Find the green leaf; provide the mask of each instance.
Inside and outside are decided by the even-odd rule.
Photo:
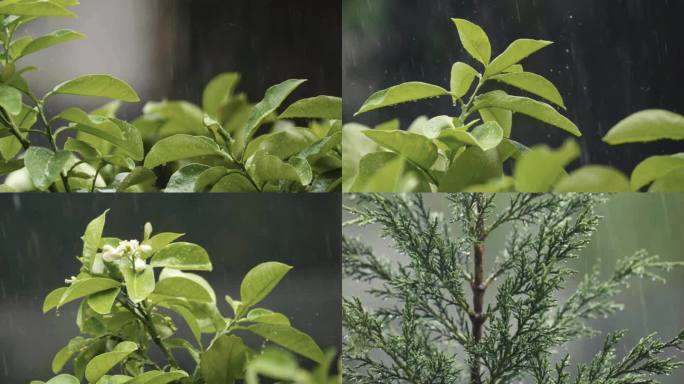
[[[119,287],[105,291],[103,291],[90,295],[87,300],[89,307],[99,314],[106,315],[110,313],[113,305],[120,291]]]
[[[66,141],[64,145],[64,150],[80,154],[83,159],[88,160],[97,159],[101,157],[101,155],[98,150],[86,142],[85,141],[69,137]]]
[[[512,111],[504,109],[492,108],[485,108],[478,111],[481,117],[483,122],[497,122],[502,128],[504,133],[504,137],[508,139],[511,135],[512,125]]]
[[[209,257],[205,249],[198,245],[184,242],[179,242],[167,245],[159,250],[152,258],[150,264],[154,267],[167,267],[180,270],[212,271],[212,265]]]
[[[575,171],[568,176],[563,178],[554,188],[554,192],[629,192],[630,188],[629,181],[625,175],[618,171],[612,168],[604,166],[586,166]]]
[[[100,292],[112,289],[120,286],[120,283],[112,279],[95,277],[96,278],[87,278],[79,279],[70,285],[67,289],[63,291],[62,295],[54,307],[60,307],[69,302]],[[53,308],[52,305],[54,302],[49,295],[44,304],[44,312],[46,312]],[[50,301],[48,304],[48,298]]]
[[[437,139],[449,146],[455,147],[456,149],[464,144],[467,145],[479,147],[481,150],[486,151],[497,147],[503,139],[503,130],[497,122],[490,122],[479,125],[470,132],[456,128],[450,128],[442,131]]]
[[[649,142],[668,139],[671,140],[684,140],[684,116],[669,111],[652,109],[638,112],[626,118],[620,122],[609,131],[603,139],[604,142],[613,145],[641,142]]]
[[[454,18],[453,21],[457,28],[462,45],[470,55],[484,65],[488,65],[491,59],[491,46],[488,37],[482,28],[475,24],[467,20]]]
[[[13,87],[4,84],[0,84],[0,106],[4,109],[11,115],[18,115],[22,110],[22,96],[20,91]]]
[[[24,162],[33,183],[39,190],[45,190],[59,178],[62,170],[71,156],[71,152],[61,151],[56,153],[41,147],[30,147],[26,152]]]
[[[342,160],[343,190],[347,191],[351,186],[359,171],[359,167],[361,159],[368,154],[379,150],[377,144],[368,138],[364,133],[368,128],[359,124],[345,124],[342,129]]]
[[[232,335],[223,335],[216,339],[212,344],[207,351],[201,354],[200,359],[201,360],[199,369],[202,377],[207,384],[233,384],[237,378],[242,376],[248,357],[251,353],[249,349],[240,338]]]
[[[24,1],[20,2],[14,1],[5,1],[0,4],[0,14],[6,15],[27,16],[37,17],[46,16],[77,17],[76,14],[68,10],[62,6],[53,2],[42,0],[36,0],[34,1]]]
[[[189,376],[185,371],[179,370],[167,372],[155,371],[149,371],[141,374],[129,381],[126,381],[125,384],[166,384],[174,382],[181,382],[181,379],[189,377]]]
[[[316,97],[304,99],[297,101],[289,106],[279,117],[281,119],[304,118],[309,119],[325,119],[342,120],[342,99],[338,97],[326,96],[318,96]]]
[[[486,68],[484,77],[488,78],[501,72],[520,62],[520,61],[552,43],[550,41],[526,39],[519,39],[510,44],[508,48],[500,55],[491,62]]]
[[[650,184],[654,181],[663,177],[667,174],[679,168],[684,168],[684,153],[664,156],[652,156],[641,162],[634,170],[631,176],[631,187],[633,191],[637,191]]]
[[[207,137],[199,136],[193,136],[182,134],[178,134],[158,141],[150,150],[145,159],[144,166],[147,168],[152,169],[160,165],[175,161],[203,156],[217,155],[221,155],[221,151],[217,143]]]
[[[71,357],[78,351],[87,346],[89,341],[79,336],[71,339],[67,345],[57,352],[52,361],[51,367],[52,371],[56,374],[60,372],[66,364]]]
[[[654,182],[648,192],[684,192],[684,168],[679,168],[674,170],[673,170],[668,173]]]
[[[379,91],[370,96],[364,103],[358,112],[355,113],[355,116],[369,111],[407,102],[448,95],[450,93],[445,89],[438,86],[421,82],[409,82],[394,86],[384,90]]]
[[[477,98],[474,105],[474,110],[496,108],[509,110],[516,113],[520,113],[531,117],[564,130],[576,136],[581,136],[582,134],[575,124],[559,113],[550,105],[528,98],[509,95],[502,91],[492,91]]]
[[[246,176],[239,172],[234,171],[224,176],[211,188],[211,192],[217,193],[222,192],[257,192],[256,188],[249,180]]]
[[[24,161],[22,160],[11,160],[7,162],[4,162],[0,161],[0,175],[4,175],[15,171],[20,169],[24,167]]]
[[[310,184],[312,176],[310,166],[307,171],[308,162],[304,159],[300,159],[293,164],[284,162],[277,157],[261,151],[252,156],[248,162],[247,168],[256,182],[262,186],[268,182],[279,180],[290,180],[305,185]]]
[[[471,87],[474,80],[478,73],[476,70],[469,65],[461,62],[457,62],[452,66],[450,86],[451,93],[455,100],[460,99],[465,95]]]
[[[122,80],[107,74],[94,74],[90,75],[84,75],[57,85],[51,92],[46,95],[46,98],[53,94],[63,94],[94,97],[100,97],[127,102],[140,102],[139,97],[133,88]]]
[[[141,167],[136,167],[117,184],[115,184],[117,192],[135,192],[140,191],[144,192],[147,191],[153,187],[157,179],[156,174],[147,168]]]
[[[313,180],[313,171],[309,162],[307,159],[300,157],[292,157],[287,163],[294,168],[297,174],[299,179],[299,183],[303,185],[309,185]]]
[[[290,94],[306,80],[295,79],[291,79],[281,83],[270,87],[266,92],[263,100],[255,105],[246,123],[244,131],[245,133],[245,142],[248,142],[265,119],[279,107]]]
[[[249,311],[245,319],[250,322],[268,324],[283,325],[290,326],[290,321],[285,315],[265,309],[261,308],[256,308]]]
[[[137,344],[129,341],[125,341],[116,345],[113,350],[95,357],[88,363],[85,373],[86,378],[91,382],[95,382],[101,378],[105,374],[121,362],[132,353],[139,349],[138,348]]]
[[[296,329],[286,325],[264,324],[255,324],[245,328],[249,331],[290,350],[319,363],[323,362],[324,354],[320,348],[310,336]]]
[[[119,269],[123,275],[129,298],[130,298],[132,302],[137,303],[144,301],[155,289],[155,276],[152,266],[148,265],[146,267],[142,272],[136,272],[130,262],[126,261],[119,264]]]
[[[55,120],[62,119],[76,124],[75,129],[86,134],[102,139],[116,146],[136,161],[142,160],[144,156],[144,151],[142,139],[138,130],[133,125],[118,119],[102,116],[89,114],[77,108],[69,108],[52,119]]]
[[[57,307],[63,295],[67,291],[68,287],[61,287],[52,291],[48,294],[44,300],[43,307],[43,313],[46,313],[53,308]]]
[[[195,192],[195,184],[197,180],[203,172],[210,168],[209,166],[202,164],[188,164],[177,171],[172,175],[164,191],[168,193],[190,193]]]
[[[462,191],[471,186],[485,184],[491,180],[503,176],[503,171],[497,150],[482,151],[479,147],[469,147],[457,156],[451,163],[446,173],[442,177],[439,182],[439,192],[457,192]]]
[[[309,129],[299,128],[294,128],[262,135],[251,141],[246,148],[244,157],[248,159],[254,154],[259,151],[264,151],[283,160],[285,160],[303,150],[316,141],[315,135]]]
[[[202,107],[205,112],[214,117],[218,117],[221,106],[226,103],[231,96],[235,88],[240,81],[241,75],[237,73],[224,73],[215,77],[208,83],[203,92],[202,99]]]
[[[246,307],[252,306],[263,300],[275,287],[280,281],[292,268],[291,266],[277,262],[267,262],[258,265],[249,271],[245,276],[241,284],[240,292],[241,296],[241,300]]]
[[[528,72],[523,72],[519,73],[505,73],[493,76],[491,79],[505,83],[543,98],[565,109],[565,107],[563,99],[555,85],[542,76]]]
[[[159,102],[147,102],[143,110],[144,117],[153,121],[161,121],[162,124],[148,130],[160,138],[163,138],[177,134],[204,135],[207,131],[203,123],[204,114],[202,110],[195,105],[191,103],[183,101],[171,101],[166,100]]]
[[[201,346],[201,328],[197,320],[193,314],[190,310],[184,307],[171,305],[169,308],[177,313],[184,319],[197,343]]]
[[[79,380],[75,377],[71,375],[65,374],[61,374],[47,381],[45,384],[80,384],[80,380]]]
[[[160,233],[153,236],[149,240],[144,240],[142,244],[148,245],[152,248],[151,252],[147,253],[146,256],[151,256],[164,247],[185,234],[181,233],[170,233],[166,232],[164,233]]]
[[[367,155],[362,158],[359,163],[359,171],[350,189],[353,192],[399,192],[398,188],[405,168],[405,160],[397,154],[389,152],[375,152]]]
[[[564,168],[580,156],[580,150],[578,145],[574,141],[568,140],[559,150],[553,150],[546,146],[537,146],[522,154],[516,163],[514,174],[516,185],[516,189],[521,192],[549,192],[565,173]]]
[[[76,31],[66,29],[62,29],[53,32],[47,35],[39,37],[34,40],[24,47],[20,54],[24,56],[31,54],[50,47],[70,41],[87,38],[84,34]]]
[[[160,275],[159,280],[154,290],[154,295],[172,298],[183,298],[192,301],[206,303],[216,303],[216,298],[213,290],[207,281],[198,275],[190,273],[186,273],[170,268],[165,268]]]
[[[427,137],[414,133],[403,131],[384,131],[368,130],[363,133],[378,144],[406,158],[424,169],[430,169],[437,159],[438,150],[435,144],[430,141]]]

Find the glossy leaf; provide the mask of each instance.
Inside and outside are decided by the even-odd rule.
[[[223,335],[216,339],[212,344],[207,351],[202,353],[200,357],[200,370],[202,377],[207,384],[233,384],[237,378],[242,376],[250,351],[240,338],[232,335]]]
[[[485,65],[489,64],[491,59],[491,46],[488,37],[482,28],[475,24],[465,19],[452,19],[457,28],[462,45],[470,55],[481,63]]]
[[[462,191],[471,186],[475,185],[484,184],[492,179],[501,177],[503,174],[501,163],[496,150],[484,151],[477,147],[470,147],[458,155],[451,163],[448,169],[439,181],[439,192],[457,192]]]
[[[57,180],[71,155],[69,152],[63,151],[55,153],[48,149],[34,146],[29,148],[26,152],[24,162],[33,183],[39,190],[45,190]]]
[[[44,16],[76,17],[76,14],[62,6],[53,2],[41,0],[31,0],[19,2],[15,1],[5,1],[0,4],[0,14],[6,15],[27,16],[37,17]]]
[[[319,363],[323,362],[324,354],[320,348],[310,336],[298,330],[287,325],[265,324],[254,324],[245,329],[281,346]]]
[[[80,384],[80,380],[79,380],[75,377],[71,375],[65,374],[61,374],[47,381],[45,384]]]
[[[220,147],[213,141],[207,137],[178,134],[158,141],[150,150],[145,159],[144,163],[145,167],[151,169],[163,164],[180,160],[194,158],[202,156],[221,155]]]
[[[249,271],[245,276],[241,284],[240,292],[241,296],[241,300],[245,306],[249,307],[258,303],[266,297],[292,268],[291,266],[277,262],[267,262],[258,265]]]
[[[250,160],[247,166],[251,174],[258,184],[263,185],[268,182],[279,180],[287,180],[297,182],[303,185],[309,184],[311,180],[311,173],[310,166],[307,171],[308,163],[302,165],[301,160],[306,161],[301,158],[299,163],[292,164],[284,162],[277,157],[266,153],[262,151],[255,154]]]
[[[132,171],[125,176],[119,183],[115,185],[117,192],[132,192],[139,191],[144,192],[153,188],[157,178],[153,171],[143,167],[135,167]]]
[[[447,129],[441,132],[438,139],[448,145],[460,146],[464,144],[466,145],[479,147],[481,150],[486,151],[497,147],[503,139],[503,129],[495,122],[490,122],[479,125],[470,132],[456,128]]]
[[[546,146],[537,146],[522,154],[516,163],[514,174],[516,185],[516,189],[521,192],[549,192],[565,173],[564,168],[578,158],[580,154],[579,146],[573,141],[568,140],[562,147],[557,150],[553,150]]]
[[[221,105],[225,103],[232,94],[235,88],[239,82],[241,77],[239,73],[224,73],[215,77],[208,83],[203,92],[202,99],[202,109],[211,116],[218,117]]]
[[[256,308],[249,311],[246,317],[248,321],[256,323],[270,324],[281,325],[290,325],[290,321],[285,315],[265,309],[261,308]]]
[[[211,192],[230,192],[234,193],[239,192],[257,192],[256,188],[250,181],[246,176],[238,172],[231,172],[221,178],[215,183],[211,189]]]
[[[394,86],[384,90],[379,91],[370,96],[364,103],[358,112],[355,113],[355,116],[369,111],[407,102],[442,96],[450,94],[447,90],[441,87],[421,82],[409,82]]]
[[[564,130],[576,136],[582,135],[577,126],[549,105],[529,98],[509,95],[502,91],[492,91],[481,96],[477,99],[474,106],[475,110],[483,109],[496,108],[509,110],[516,113],[520,113],[531,117]]]
[[[331,119],[342,120],[342,99],[338,97],[326,96],[318,96],[311,98],[303,99],[296,102],[289,106],[278,118],[283,119],[304,118],[309,119]]]
[[[262,101],[255,105],[246,123],[244,131],[245,133],[245,140],[248,142],[265,119],[267,117],[277,109],[294,90],[307,80],[291,79],[271,87],[266,92],[264,98]]]
[[[53,32],[47,35],[39,37],[27,44],[21,51],[21,55],[25,56],[42,50],[60,44],[70,41],[87,38],[84,34],[76,31],[66,29],[62,29]]]
[[[139,102],[140,100],[136,92],[126,83],[119,79],[110,75],[102,74],[95,74],[91,75],[84,75],[57,85],[48,95],[55,94],[62,94],[97,97],[101,97],[128,102]]]
[[[52,291],[48,294],[44,300],[43,307],[42,306],[43,313],[46,313],[53,308],[57,307],[63,295],[69,287],[61,287]]]
[[[100,292],[93,294],[88,297],[87,302],[88,306],[96,312],[102,315],[106,315],[110,313],[114,303],[117,297],[120,292],[120,288],[114,288],[109,290]]]
[[[154,267],[165,267],[182,270],[212,271],[212,265],[206,250],[200,246],[192,243],[180,242],[168,244],[168,245],[158,250],[152,258],[150,264]]]
[[[294,128],[262,135],[256,138],[249,143],[245,151],[245,158],[249,158],[257,152],[264,151],[283,160],[285,160],[303,150],[316,141],[316,137],[309,129],[299,128]]]
[[[185,234],[179,233],[163,232],[165,233],[159,233],[153,236],[148,239],[143,241],[143,244],[149,245],[151,247],[151,251],[145,255],[152,255],[167,245],[171,243]]]
[[[68,287],[67,289],[63,291],[62,295],[57,303],[56,307],[59,307],[72,301],[100,292],[112,289],[120,286],[120,283],[115,280],[106,278],[94,277],[92,278],[87,278],[79,279]],[[48,296],[44,305],[44,312],[52,309],[47,303]]]
[[[119,269],[123,275],[128,295],[132,302],[137,303],[144,301],[155,289],[155,276],[152,266],[148,265],[146,267],[143,271],[139,272],[135,271],[129,262],[124,262],[119,265]]]
[[[486,78],[497,74],[518,63],[525,58],[545,47],[553,43],[549,41],[526,39],[519,39],[510,44],[504,52],[493,60],[486,68],[484,75]]]
[[[397,191],[401,179],[405,168],[405,160],[397,154],[389,152],[375,152],[367,155],[362,158],[359,163],[359,171],[350,190],[354,192],[393,192]]]
[[[52,371],[56,374],[60,372],[66,364],[76,352],[88,345],[89,341],[79,336],[70,340],[68,344],[56,353],[52,361],[51,367]]]
[[[673,170],[668,173],[654,182],[648,192],[680,192],[684,191],[684,168],[679,168],[674,170]]]
[[[91,382],[95,382],[103,376],[132,353],[139,349],[138,348],[137,344],[129,341],[123,341],[115,346],[113,350],[95,357],[88,363],[85,373],[86,378]]]
[[[168,193],[191,193],[195,191],[195,184],[200,175],[205,171],[211,167],[203,164],[189,164],[176,171],[170,178],[164,191]]]
[[[554,192],[629,192],[630,188],[629,181],[625,175],[618,171],[610,167],[593,165],[580,168],[561,180],[554,188]]]
[[[661,140],[684,140],[684,116],[671,112],[663,110],[645,110],[634,114],[621,121],[609,131],[603,139],[607,143],[613,145],[641,142],[649,142]]]
[[[425,169],[429,169],[436,161],[438,152],[436,145],[424,136],[410,132],[400,131],[383,131],[369,130],[364,132],[369,138],[381,146],[391,150],[406,158],[416,164]]]
[[[83,264],[90,269],[93,260],[98,249],[102,238],[102,234],[106,220],[106,216],[109,210],[107,209],[99,216],[89,222],[82,237],[81,238],[83,242],[82,259]]]
[[[185,371],[179,370],[166,372],[158,371],[149,371],[141,374],[129,381],[126,381],[125,384],[167,384],[175,382],[181,382],[182,379],[189,377],[189,376]]]
[[[522,72],[518,73],[505,73],[494,76],[490,79],[502,82],[533,94],[543,98],[565,109],[563,99],[555,85],[542,76],[528,72]]]
[[[154,290],[154,295],[171,298],[183,298],[192,301],[204,303],[216,303],[216,298],[213,290],[207,281],[198,275],[190,273],[186,273],[170,268],[165,268],[162,272]]]
[[[450,88],[452,96],[456,99],[461,99],[470,89],[474,80],[479,73],[469,65],[461,62],[457,62],[452,67],[451,73]]]
[[[197,320],[193,314],[190,310],[182,306],[173,306],[173,304],[170,308],[181,316],[184,320],[188,326],[195,339],[198,344],[201,344],[201,328]]]
[[[511,135],[512,125],[512,119],[513,115],[512,111],[504,109],[492,108],[485,108],[478,111],[481,117],[483,122],[497,122],[502,128],[504,133],[504,137],[508,139]]]
[[[652,156],[641,162],[634,170],[631,176],[631,187],[633,191],[637,191],[675,170],[680,168],[684,168],[684,153],[680,153],[675,155],[663,156]]]
[[[4,84],[0,84],[0,106],[5,110],[11,115],[18,115],[22,110],[22,96],[20,91],[13,87]]]

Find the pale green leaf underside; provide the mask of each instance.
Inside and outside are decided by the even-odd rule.
[[[331,119],[342,120],[342,99],[338,97],[326,96],[318,96],[311,98],[303,99],[296,102],[289,106],[279,117],[282,119],[300,118],[319,119]]]
[[[65,94],[82,96],[101,97],[128,102],[140,102],[139,97],[133,88],[123,81],[113,76],[105,74],[93,74],[91,75],[84,75],[57,85],[48,95],[53,94]]]
[[[668,111],[654,109],[638,112],[628,117],[621,121],[609,131],[603,139],[607,143],[613,145],[642,142],[649,142],[661,140],[684,140],[684,116]]]
[[[358,115],[369,111],[407,102],[448,95],[450,93],[445,89],[438,86],[421,82],[409,82],[394,86],[384,90],[379,91],[370,96],[355,115]]]
[[[633,191],[637,191],[643,187],[679,168],[684,168],[684,153],[679,153],[679,154],[660,156],[652,156],[641,162],[634,170],[631,176],[631,187]]]
[[[630,183],[626,176],[620,172],[610,167],[594,165],[583,167],[563,178],[554,188],[554,192],[630,192]]]
[[[452,19],[457,28],[462,45],[470,55],[484,65],[489,64],[491,59],[491,46],[487,35],[481,27],[465,19],[456,19]]]

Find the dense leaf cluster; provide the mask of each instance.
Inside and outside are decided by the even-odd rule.
[[[197,192],[251,192],[262,191],[321,192],[338,190],[341,182],[341,124],[342,102],[339,97],[321,96],[300,100],[279,112],[281,105],[305,80],[287,80],[268,89],[262,101],[252,105],[244,94],[234,92],[241,76],[235,73],[222,74],[213,79],[204,90],[201,107],[185,101],[167,101],[147,103],[142,117],[128,123],[115,116],[121,102],[140,102],[135,91],[122,80],[103,74],[85,75],[58,85],[41,97],[34,94],[23,75],[38,68],[22,67],[20,63],[23,57],[55,45],[86,37],[77,31],[59,30],[42,37],[16,36],[21,27],[43,17],[76,17],[69,7],[77,5],[79,0],[10,0],[0,3],[0,43],[4,49],[0,56],[0,175],[8,175],[0,192],[46,191]],[[51,97],[62,94],[106,98],[115,101],[95,111],[86,112],[78,108],[69,108],[53,116],[47,116],[45,107]],[[35,144],[40,137],[47,138],[48,149]],[[295,123],[306,123],[299,128]]]
[[[478,70],[463,61],[453,64],[449,89],[421,82],[408,82],[374,93],[362,106],[357,114],[412,101],[443,97],[451,98],[459,113],[455,116],[420,117],[405,131],[400,130],[399,121],[395,120],[377,126],[373,129],[353,123],[344,126],[343,185],[344,191],[363,192],[422,192],[439,191],[448,192],[469,191],[486,192],[509,191],[534,192],[621,192],[648,188],[652,191],[684,191],[684,168],[682,154],[652,157],[639,164],[629,179],[620,172],[610,167],[590,165],[568,174],[565,169],[580,157],[580,150],[575,141],[569,139],[561,149],[554,150],[544,145],[529,148],[511,138],[515,114],[524,115],[581,137],[578,127],[557,110],[566,108],[561,94],[551,82],[539,74],[526,71],[520,62],[552,43],[544,40],[519,39],[510,44],[504,52],[493,58],[488,35],[478,26],[464,19],[452,19],[458,31],[463,47],[482,69]],[[628,117],[610,130],[603,140],[611,145],[662,140],[684,140],[684,116],[661,110],[646,110]],[[513,96],[500,88],[521,90],[533,97]],[[513,173],[506,175],[504,165],[509,163]]]
[[[225,316],[218,310],[216,293],[204,278],[188,271],[212,271],[212,264],[206,251],[197,244],[176,241],[182,233],[152,233],[152,226],[147,222],[141,241],[133,240],[126,241],[102,235],[105,224],[106,212],[89,223],[83,236],[83,248],[80,273],[66,280],[67,285],[48,293],[42,311],[58,310],[72,301],[80,301],[76,322],[81,332],[57,353],[52,362],[52,369],[57,375],[71,362],[72,374],[61,374],[49,380],[48,384],[77,384],[85,379],[87,383],[110,384],[162,384],[166,383],[209,384],[226,384],[241,380],[249,384],[257,384],[260,377],[274,378],[285,382],[306,384],[341,383],[341,378],[328,374],[335,352],[323,352],[311,337],[293,327],[287,316],[258,306],[290,270],[290,266],[275,261],[258,265],[248,272],[241,283],[239,298],[224,296],[233,311],[233,316]],[[285,348],[264,347],[259,351],[250,348],[239,336],[244,333],[250,333]],[[187,372],[181,369],[175,356],[180,353],[187,353],[194,362],[194,370]],[[317,363],[317,369],[310,371],[300,368],[297,360],[288,350]],[[176,335],[179,319],[191,330],[192,340],[187,340]],[[161,350],[164,362],[154,360],[152,349]],[[210,340],[202,335],[212,335]]]
[[[359,239],[345,236],[343,246],[343,269],[346,277],[365,283],[368,294],[380,300],[368,309],[358,297],[344,297],[343,308],[345,380],[351,383],[456,383],[619,384],[657,383],[656,376],[670,373],[683,364],[680,358],[668,355],[668,351],[684,348],[684,332],[663,343],[651,335],[644,338],[620,359],[614,349],[626,332],[611,333],[606,339],[605,346],[589,364],[578,363],[575,371],[570,369],[570,357],[559,355],[558,350],[570,341],[598,333],[587,324],[592,319],[610,316],[623,307],[613,299],[632,277],[644,277],[662,280],[656,271],[669,269],[680,264],[663,262],[643,251],[621,260],[610,278],[603,282],[597,271],[583,278],[574,290],[569,287],[569,279],[577,273],[567,266],[589,242],[600,220],[593,207],[605,196],[589,194],[516,194],[498,198],[510,200],[498,208],[495,194],[450,194],[452,210],[446,214],[430,211],[420,194],[385,195],[367,194],[354,196],[347,209],[352,217],[346,224],[350,226],[376,226],[401,257],[393,261],[379,256]],[[495,257],[485,249],[486,240],[494,231],[509,232],[505,246]]]

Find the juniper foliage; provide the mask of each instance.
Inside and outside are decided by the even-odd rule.
[[[623,307],[613,299],[632,278],[650,278],[663,281],[659,273],[680,265],[662,261],[643,250],[621,260],[610,278],[602,282],[598,270],[582,278],[580,284],[563,299],[559,299],[559,292],[568,290],[569,279],[578,273],[567,266],[590,241],[601,219],[594,208],[608,198],[603,194],[510,194],[506,205],[497,208],[494,194],[449,194],[451,210],[447,217],[428,208],[420,194],[364,194],[352,196],[353,203],[345,208],[352,217],[345,225],[363,227],[373,224],[382,227],[382,234],[402,256],[401,261],[391,261],[378,255],[358,238],[344,237],[343,242],[344,276],[369,284],[368,292],[384,302],[379,308],[367,309],[357,297],[345,297],[343,304],[345,378],[348,383],[450,383],[493,384],[506,383],[565,384],[657,384],[659,375],[670,374],[684,363],[671,352],[684,348],[684,331],[669,341],[660,341],[653,335],[646,336],[622,358],[616,357],[615,346],[624,338],[625,330],[607,335],[603,348],[590,363],[576,363],[576,368],[571,368],[571,357],[558,352],[567,342],[599,333],[587,324],[592,319],[609,316]],[[510,231],[505,247],[495,259],[485,248],[486,240],[494,231]]]

